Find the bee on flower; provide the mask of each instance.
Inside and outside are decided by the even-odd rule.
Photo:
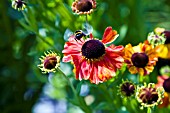
[[[24,10],[26,7],[26,2],[22,0],[13,0],[12,2],[12,6],[13,8],[19,10],[17,11]]]
[[[40,58],[41,64],[37,66],[42,70],[42,73],[46,73],[55,72],[58,67],[59,67],[60,61],[60,57],[61,56],[57,55],[58,54],[52,51],[48,51],[44,53],[46,55],[44,56],[43,56]]]
[[[83,29],[81,30],[77,30],[74,32],[73,33],[70,29],[66,29],[65,33],[64,34],[64,40],[67,41],[68,41],[69,37],[75,37],[73,38],[77,41],[81,41],[83,37],[84,38],[85,38],[91,34],[93,30],[93,28],[90,24],[86,22],[86,23],[83,24]]]
[[[82,80],[83,79],[88,80],[92,83],[98,84],[108,80],[115,76],[116,76],[116,71],[122,67],[124,61],[123,56],[123,52],[124,48],[123,46],[119,46],[111,45],[108,47],[105,45],[114,41],[118,36],[117,31],[113,30],[112,31],[112,27],[107,27],[105,30],[102,40],[97,40],[99,39],[94,38],[92,34],[90,34],[90,38],[83,39],[80,41],[76,41],[74,38],[74,36],[70,36],[69,41],[65,43],[64,48],[65,49],[61,52],[65,55],[64,56],[62,60],[64,62],[73,62],[74,66],[74,70],[76,77],[76,79]]]

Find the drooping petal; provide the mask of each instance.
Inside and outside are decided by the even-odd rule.
[[[81,70],[84,78],[85,80],[89,79],[91,71],[91,66],[89,62],[88,64],[85,60],[84,62],[82,62],[81,66]]]
[[[104,44],[108,44],[114,41],[119,35],[118,35],[116,30],[112,30],[112,27],[107,27],[105,30],[102,40],[102,41]]]
[[[76,79],[82,80],[84,78],[82,74],[79,74],[81,69],[80,70],[81,64],[83,60],[81,57],[81,55],[73,55],[71,56],[73,61],[74,67],[74,71],[76,75]]]
[[[117,68],[118,68],[118,69],[122,67],[122,63],[124,62],[123,53],[123,51],[124,47],[122,46],[115,46],[114,48],[110,49],[109,46],[106,50],[106,54],[105,56],[106,58],[104,59],[109,59],[111,60],[109,62],[113,65],[115,65],[111,67]]]
[[[67,55],[62,58],[62,62],[70,62],[72,58],[71,55]]]
[[[105,64],[104,60],[101,61],[97,63],[98,67],[98,77],[102,82],[103,80],[103,82],[108,80],[117,74],[115,74],[115,69],[114,68],[108,67],[109,66]]]
[[[92,70],[90,75],[90,79],[89,77],[91,83],[98,84],[102,82],[99,78],[98,75],[98,68],[96,64],[94,63],[92,63]]]

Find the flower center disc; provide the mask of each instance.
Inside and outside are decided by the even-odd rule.
[[[129,83],[126,83],[121,86],[121,90],[124,94],[125,93],[126,96],[130,96],[135,93],[135,88],[133,84]]]
[[[158,98],[158,93],[157,93],[155,88],[151,89],[152,88],[147,88],[143,89],[143,91],[141,92],[140,99],[141,99],[143,103],[152,104],[156,102],[157,102]]]
[[[78,10],[83,12],[86,11],[90,11],[92,8],[92,2],[88,0],[80,0],[77,4],[77,6],[76,6]]]
[[[83,46],[82,47],[81,52],[82,50],[82,55],[86,57],[88,59],[97,59],[103,55],[105,54],[105,48],[103,44],[103,43],[98,40],[90,40],[86,42],[85,42]]]
[[[20,0],[18,0],[17,4],[17,8],[23,7],[21,6],[25,3]]]
[[[166,92],[170,93],[170,78],[166,79],[163,83],[163,88],[164,88]]]
[[[149,61],[149,60],[148,56],[144,53],[134,53],[132,56],[131,60],[132,60],[133,65],[140,68],[144,68],[147,64]]]
[[[170,31],[164,31],[163,34],[165,35],[166,39],[165,44],[169,44],[170,42]]]
[[[55,57],[47,57],[44,62],[44,67],[47,69],[51,69],[55,68],[55,67],[57,63],[57,58]]]

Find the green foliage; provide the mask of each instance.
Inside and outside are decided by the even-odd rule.
[[[49,82],[48,75],[43,75],[37,66],[40,63],[39,58],[43,53],[44,51],[51,50],[58,52],[62,56],[61,52],[63,49],[65,41],[63,37],[66,29],[70,29],[74,31],[82,28],[82,25],[85,21],[85,16],[74,15],[71,9],[72,0],[27,0],[27,9],[21,12],[12,9],[10,0],[2,0],[0,6],[1,11],[0,16],[0,48],[1,52],[0,67],[0,85],[1,89],[0,96],[0,113],[31,113],[33,107],[42,93],[43,91],[43,87]],[[158,26],[170,29],[170,1],[168,0],[97,0],[97,7],[94,12],[88,16],[88,22],[92,25],[94,30],[93,33],[95,37],[101,39],[105,28],[111,26],[118,31],[120,37],[113,43],[116,45],[125,45],[129,43],[135,45],[146,40],[147,34],[148,33]],[[147,110],[140,110],[137,101],[134,99],[125,99],[118,96],[117,87],[121,81],[122,78],[126,79],[130,79],[136,83],[139,79],[134,75],[129,74],[124,67],[117,73],[117,78],[97,86],[89,83],[89,81],[82,81],[80,82],[76,80],[71,70],[64,67],[62,70],[65,73],[69,73],[68,78],[72,80],[78,96],[74,97],[71,88],[63,76],[58,71],[53,77],[51,83],[52,87],[49,91],[47,95],[55,99],[70,99],[67,101],[79,107],[83,110],[90,113],[91,111],[95,112],[108,113],[142,113]],[[89,95],[93,96],[95,100],[90,106],[86,105],[85,101],[85,97],[79,96],[82,84],[86,83],[90,90]],[[157,82],[155,77],[159,74],[156,69],[150,76],[140,82],[147,81]],[[155,108],[154,113],[162,113],[167,112],[170,108],[158,109],[160,108]],[[33,92],[24,99],[24,95],[30,90]],[[72,68],[71,64],[67,65]]]

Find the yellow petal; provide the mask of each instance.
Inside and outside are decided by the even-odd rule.
[[[137,72],[137,70],[135,66],[133,66],[129,68],[130,73],[132,74],[136,74]]]

